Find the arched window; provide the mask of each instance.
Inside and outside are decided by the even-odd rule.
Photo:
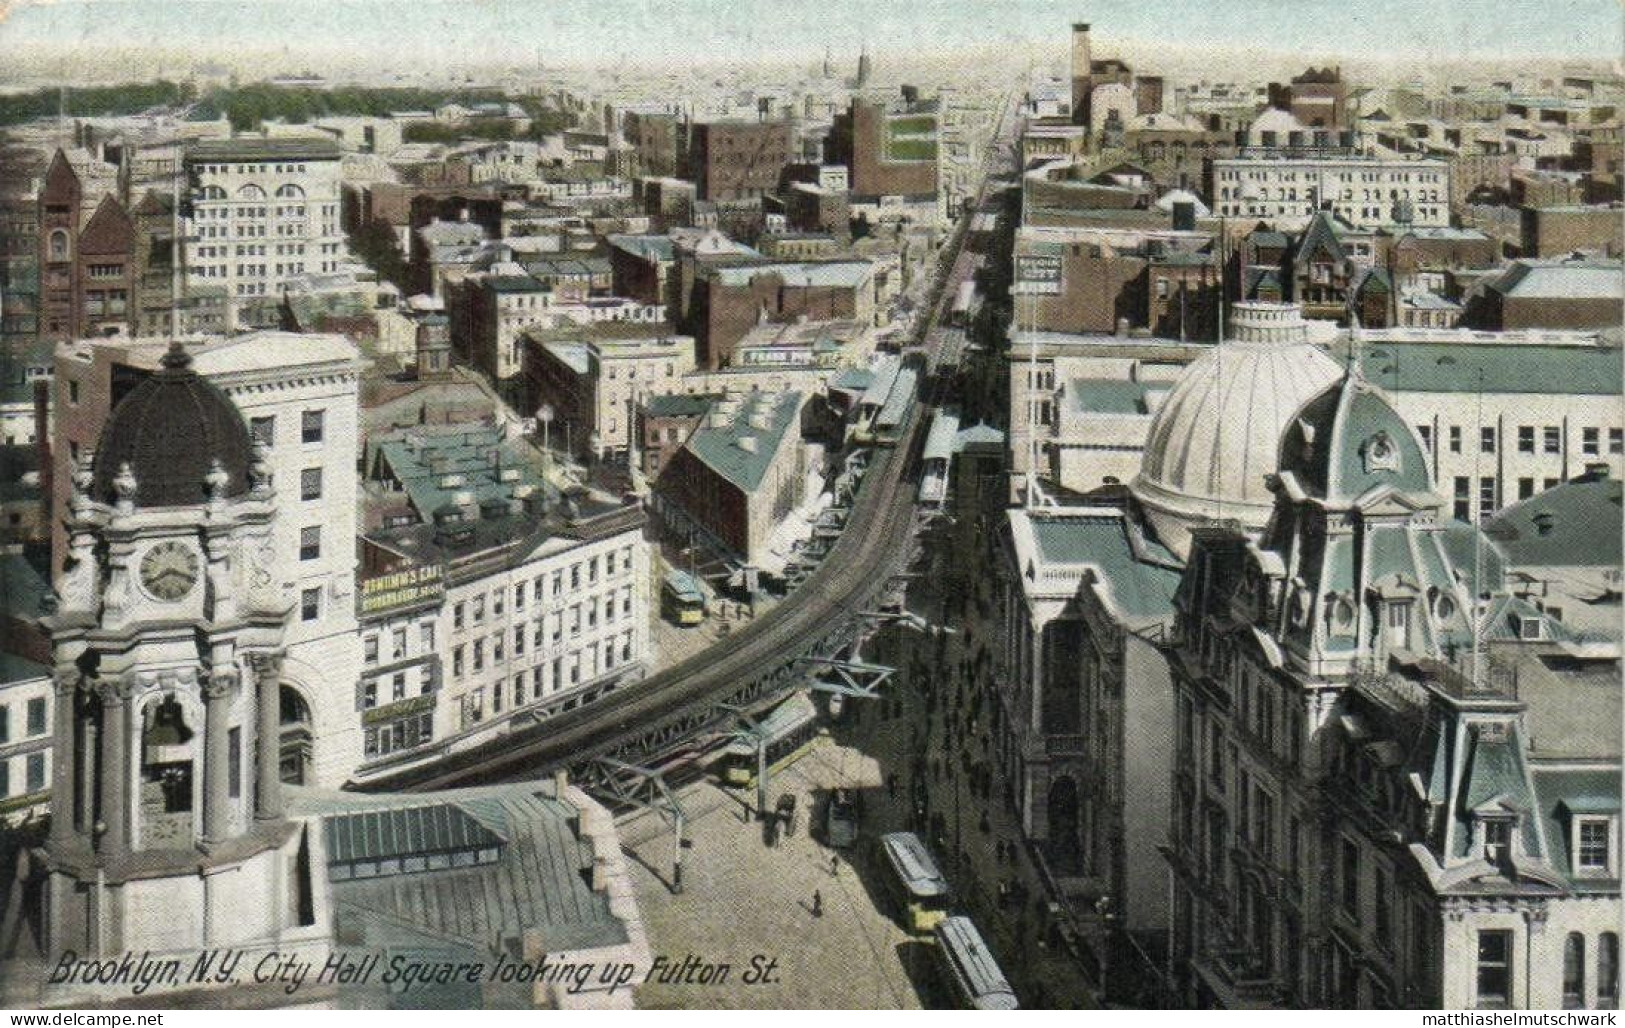
[[[201,192],[201,199],[206,201],[223,200],[227,198],[227,194],[223,188],[217,185],[204,186]]]
[[[277,189],[275,195],[279,198],[290,198],[297,199],[305,197],[304,191],[299,186],[291,184],[285,184]]]
[[[57,229],[51,233],[49,241],[49,252],[52,260],[66,260],[69,256],[69,245],[68,234],[65,230]]]
[[[260,200],[265,198],[265,193],[262,188],[254,184],[250,183],[238,190],[237,195],[237,200]]]
[[[1564,952],[1563,981],[1563,1003],[1566,1008],[1576,1008],[1585,1006],[1585,945],[1584,936],[1576,932],[1572,932],[1567,935]]]
[[[1618,1006],[1619,967],[1619,938],[1616,932],[1604,932],[1599,936],[1597,974],[1597,998],[1599,1007],[1612,1009]]]

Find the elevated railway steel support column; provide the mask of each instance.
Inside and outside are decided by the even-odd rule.
[[[674,830],[672,894],[683,893],[682,872],[682,855],[686,817],[681,802],[667,784],[661,771],[634,765],[608,757],[599,757],[593,763],[593,771],[582,779],[585,788],[613,804],[619,804],[653,812],[673,825]],[[625,782],[628,778],[634,781],[630,786]]]

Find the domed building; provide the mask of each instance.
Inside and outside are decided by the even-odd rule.
[[[232,498],[247,492],[252,443],[241,414],[223,391],[193,370],[191,356],[176,346],[162,358],[160,370],[137,385],[115,408],[104,427],[97,447],[91,496],[104,503],[117,502],[115,479],[126,464],[140,484],[139,504],[146,507],[164,507],[200,503],[208,496],[210,470],[216,461],[225,477],[219,495]]]
[[[41,621],[51,640],[56,689],[52,760],[48,953],[100,954],[249,946],[324,952],[328,932],[312,901],[320,868],[312,863],[308,824],[285,817],[278,759],[281,665],[291,606],[280,594],[273,534],[276,505],[269,467],[232,399],[193,369],[190,355],[176,343],[157,372],[137,385],[110,414],[93,461],[76,469],[67,521],[70,544],[57,584],[58,606]]]
[[[1308,327],[1297,305],[1256,301],[1234,304],[1228,324],[1235,337],[1221,343],[1186,368],[1150,422],[1142,465],[1130,488],[1156,537],[1182,559],[1189,553],[1191,528],[1200,523],[1233,520],[1254,533],[1266,524],[1275,501],[1265,482],[1276,470],[1283,430],[1300,408],[1341,376],[1338,364],[1308,339]]]

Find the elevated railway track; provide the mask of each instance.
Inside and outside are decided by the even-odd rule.
[[[537,777],[563,768],[590,781],[607,767],[660,765],[704,738],[725,735],[737,724],[738,710],[760,708],[802,685],[818,661],[836,657],[869,628],[867,615],[896,594],[914,547],[916,523],[914,483],[930,418],[924,405],[935,389],[922,388],[892,446],[876,450],[855,496],[846,527],[817,568],[777,607],[732,636],[675,666],[619,688],[592,702],[428,763],[369,780],[359,787],[369,790],[427,790]],[[969,204],[941,252],[911,340],[923,384],[935,384],[941,339],[935,331],[948,293],[965,276],[968,265],[960,259],[970,222],[979,206]]]

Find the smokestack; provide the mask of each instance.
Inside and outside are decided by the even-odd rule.
[[[1074,23],[1072,27],[1072,52],[1071,56],[1072,90],[1072,119],[1074,124],[1088,124],[1089,95],[1092,87],[1092,62],[1090,40],[1090,25],[1086,23]]]

